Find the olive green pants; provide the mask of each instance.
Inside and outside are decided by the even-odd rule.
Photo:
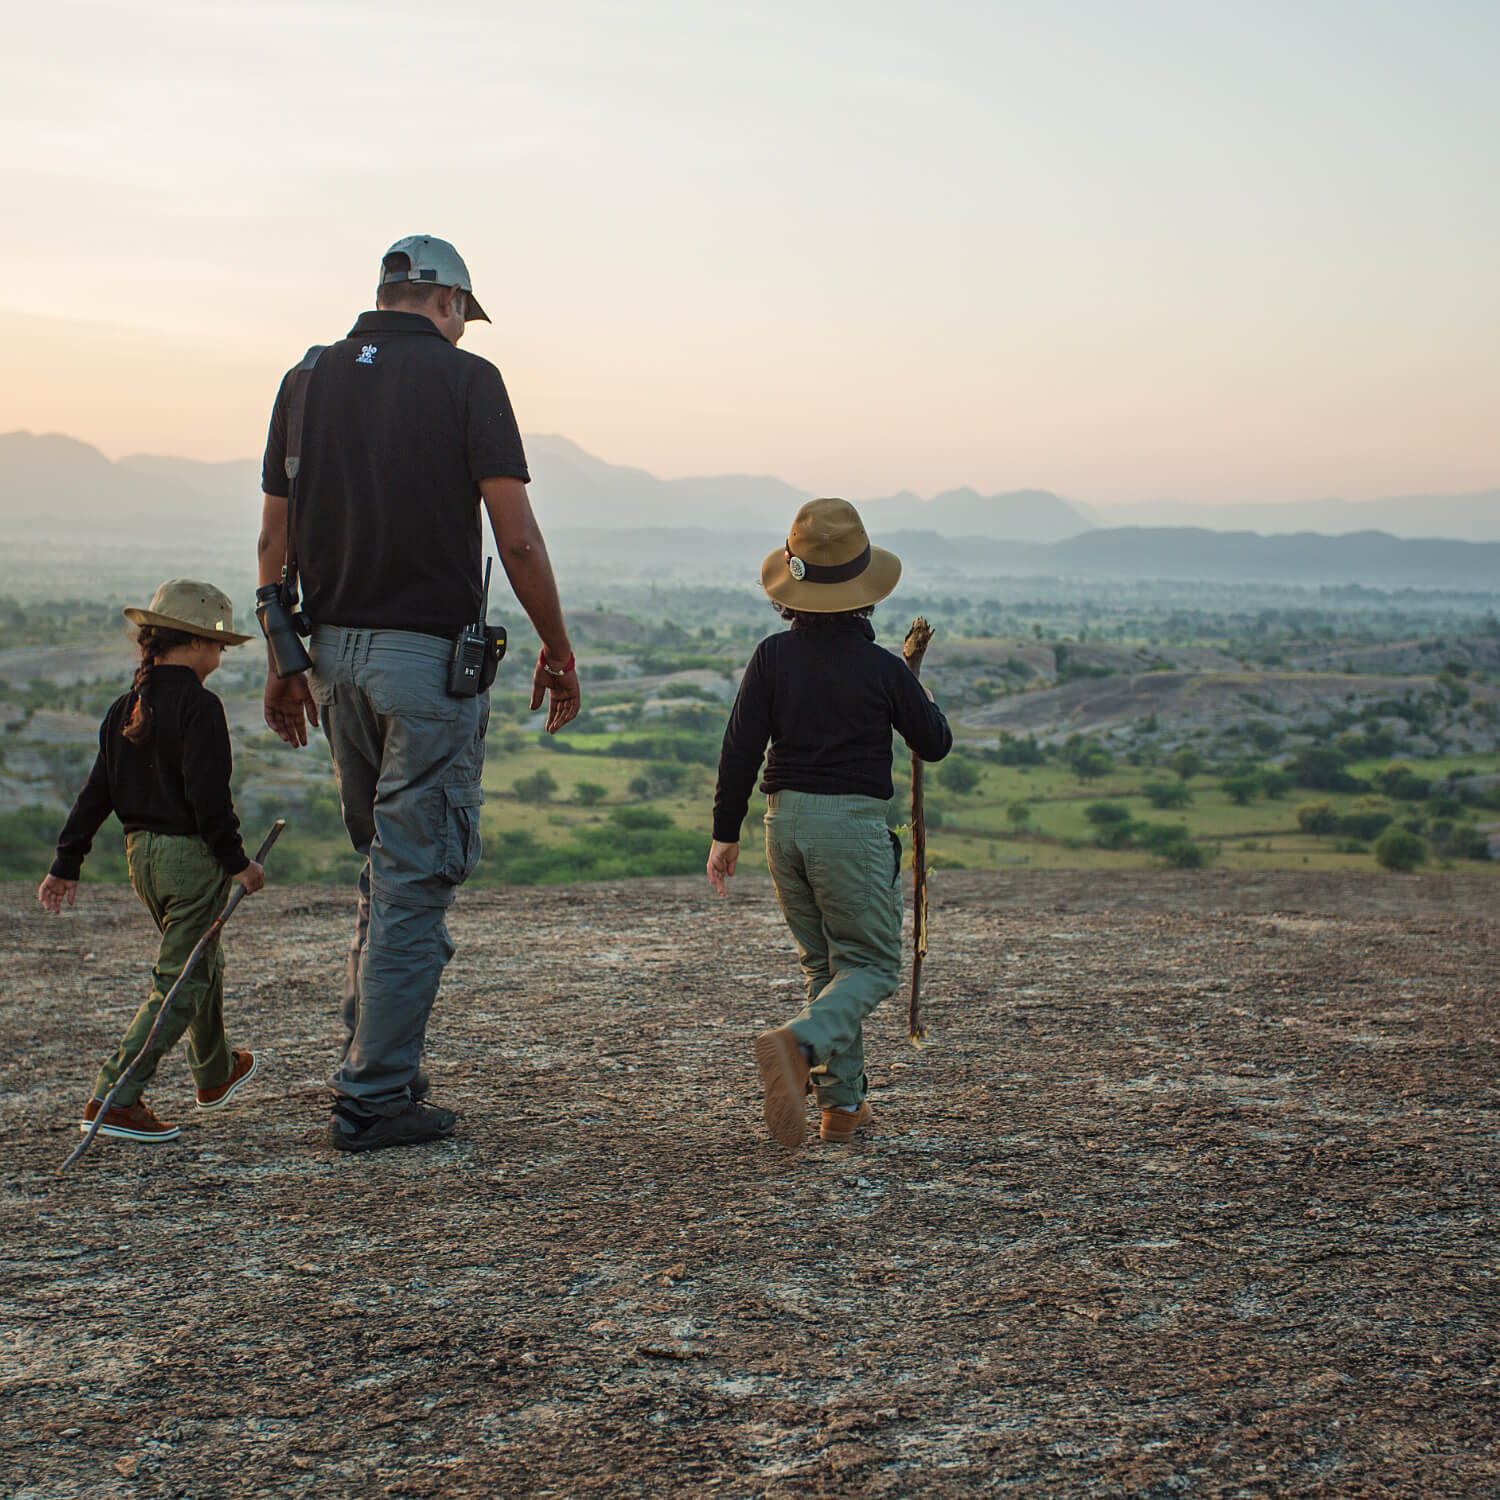
[[[101,1067],[94,1086],[94,1098],[103,1099],[142,1048],[162,1004],[200,938],[223,911],[231,879],[198,837],[137,832],[126,835],[126,852],[132,887],[155,921],[162,936],[149,995],[132,1020],[114,1055]],[[189,1068],[199,1089],[219,1088],[229,1080],[233,1064],[223,1021],[223,952],[217,939],[201,957],[187,983],[180,989],[158,1034],[114,1103],[124,1108],[140,1099],[160,1061],[187,1032]]]
[[[885,824],[885,802],[871,797],[784,791],[768,794],[765,824],[767,859],[781,908],[796,943],[805,983],[806,1007],[787,1025],[812,1055],[812,1083],[820,1108],[858,1105],[866,1091],[862,1020],[895,990],[900,977],[903,902],[900,880],[901,845]]]

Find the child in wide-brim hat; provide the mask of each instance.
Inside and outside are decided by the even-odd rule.
[[[763,754],[769,749],[761,788],[767,795],[766,860],[803,969],[807,1005],[789,1022],[756,1038],[754,1051],[763,1086],[765,1123],[778,1142],[795,1147],[805,1139],[808,1086],[821,1112],[820,1137],[842,1143],[870,1122],[862,1028],[865,1017],[897,987],[901,960],[901,845],[887,826],[893,729],[925,761],[941,760],[953,740],[946,719],[901,659],[876,644],[869,614],[896,587],[902,568],[896,555],[871,545],[855,507],[840,499],[817,499],[800,508],[784,545],[764,559],[761,584],[791,628],[762,640],[745,670],[722,745],[707,876],[720,895],[736,868],[740,830]]]
[[[230,790],[231,750],[223,705],[203,682],[219,665],[224,646],[242,644],[251,637],[234,631],[232,602],[218,588],[191,580],[174,579],[160,585],[148,607],[123,610],[137,629],[140,663],[129,691],[113,702],[101,725],[97,759],[59,837],[53,865],[37,892],[42,906],[53,914],[74,903],[83,862],[100,827],[113,811],[124,828],[131,884],[162,934],[149,995],[132,1020],[117,1050],[100,1068],[79,1128],[86,1131],[100,1112],[105,1098],[140,1053],[161,1006],[193,950],[223,909],[231,879],[252,893],[264,885],[262,867],[245,855]],[[216,939],[179,992],[157,1036],[105,1114],[99,1133],[152,1144],[177,1138],[180,1129],[159,1119],[141,1097],[157,1067],[185,1031],[198,1106],[207,1110],[227,1104],[256,1069],[254,1053],[230,1049],[223,1021],[223,955]]]

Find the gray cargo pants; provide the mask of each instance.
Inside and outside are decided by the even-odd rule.
[[[480,855],[479,815],[489,695],[460,699],[445,693],[451,641],[412,632],[317,626],[309,645],[314,664],[309,681],[335,767],[344,824],[354,848],[367,858],[358,882],[355,932],[349,950],[343,1005],[346,1050],[331,1082],[340,1112],[356,1119],[400,1113],[410,1101],[410,1086],[422,1057],[427,1023],[443,969],[454,951],[443,917],[459,885],[473,872]]]

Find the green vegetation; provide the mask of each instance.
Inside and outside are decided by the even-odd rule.
[[[876,612],[879,638],[894,645],[915,613],[925,613],[940,629],[923,671],[959,736],[954,754],[928,777],[929,850],[936,866],[1144,868],[1388,868],[1417,844],[1426,863],[1486,871],[1491,834],[1500,834],[1500,744],[1496,744],[1500,635],[1488,598],[1349,589],[1285,591],[1123,583],[1087,586],[1032,579],[1004,598],[897,595]],[[508,616],[515,645],[491,699],[480,883],[608,878],[699,871],[706,850],[714,771],[736,677],[756,642],[779,625],[752,591],[623,584],[604,593],[578,640],[586,710],[560,737],[543,736],[526,700],[527,628]],[[117,604],[0,601],[0,809],[0,875],[40,880],[65,809],[87,772],[97,718],[129,681]],[[277,814],[291,824],[274,857],[271,879],[347,881],[358,862],[343,833],[325,749],[289,753],[258,724],[259,672],[231,661],[214,681],[236,724],[236,790],[249,837]],[[997,721],[983,716],[1031,699],[1068,682],[1064,720],[1027,712]],[[86,878],[123,878],[119,831],[111,827],[99,838]],[[99,666],[91,681],[37,663],[56,642]],[[910,820],[906,755],[898,744],[890,823]],[[761,870],[758,797],[743,828],[741,869]],[[1097,701],[1129,702],[1132,681],[1150,685],[1115,719],[1099,713]],[[1212,711],[1174,699],[1189,674]]]

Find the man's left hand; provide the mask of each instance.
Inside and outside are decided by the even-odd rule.
[[[581,687],[575,670],[570,670],[559,677],[545,670],[544,657],[539,657],[534,673],[532,694],[530,707],[533,712],[540,708],[545,694],[551,694],[545,730],[554,734],[577,716],[581,706]]]
[[[286,678],[279,678],[269,671],[264,694],[264,715],[266,723],[285,743],[295,748],[307,745],[307,722],[317,729],[319,722],[317,705],[305,675],[300,673]]]

